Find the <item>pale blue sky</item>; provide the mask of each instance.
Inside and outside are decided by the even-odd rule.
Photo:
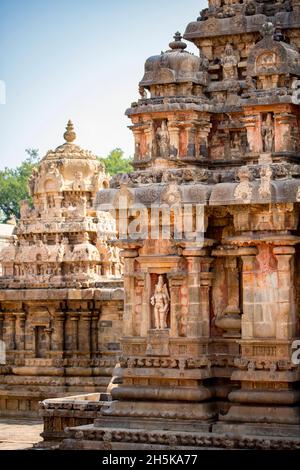
[[[127,156],[133,153],[133,143],[131,133],[126,127],[131,123],[124,115],[126,108],[138,98],[138,83],[143,75],[144,63],[147,57],[167,49],[170,41],[177,30],[183,33],[187,24],[197,18],[200,10],[206,6],[206,0],[152,0],[148,2],[135,0],[0,0],[0,79],[6,82],[6,105],[0,105],[0,168],[17,165],[23,160],[26,148],[39,148],[42,157],[48,150],[62,143],[65,124],[70,117],[73,121],[78,135],[77,143],[103,157],[114,147],[122,147]],[[196,48],[189,43],[189,50],[196,53]]]

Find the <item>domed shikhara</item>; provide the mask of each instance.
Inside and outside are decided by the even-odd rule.
[[[139,86],[148,88],[152,85],[172,84],[188,82],[201,85],[206,83],[206,76],[204,72],[206,71],[208,64],[204,58],[195,56],[185,50],[187,46],[181,39],[182,39],[181,33],[176,33],[174,37],[174,41],[169,44],[170,50],[163,52],[159,55],[153,56],[148,59],[145,64],[145,74]]]
[[[109,179],[105,172],[103,165],[92,153],[74,144],[76,136],[72,122],[69,120],[64,137],[66,142],[53,151],[49,151],[34,171],[29,181],[29,189],[33,202],[32,208],[27,201],[21,202],[21,219],[17,225],[16,234],[10,245],[2,254],[4,276],[0,283],[12,287],[57,287],[92,286],[100,280],[111,276],[120,277],[121,268],[117,252],[112,261],[107,254],[105,266],[101,262],[101,253],[110,251],[107,242],[114,235],[115,225],[102,224],[102,218],[106,223],[108,214],[94,211],[94,201],[98,190],[109,186]],[[98,230],[101,226],[101,233],[98,238]]]
[[[58,146],[55,150],[50,150],[40,162],[39,169],[34,171],[29,181],[29,187],[31,196],[56,191],[86,191],[90,192],[93,198],[99,186],[109,186],[108,177],[105,173],[104,165],[100,162],[98,158],[89,151],[82,148],[74,143],[76,136],[72,122],[69,120],[64,137],[66,141],[63,145]]]

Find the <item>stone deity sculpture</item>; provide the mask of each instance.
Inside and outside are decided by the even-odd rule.
[[[223,55],[221,59],[221,64],[223,68],[223,79],[226,80],[236,80],[238,77],[237,66],[238,68],[238,60],[234,52],[232,45],[228,43],[225,48],[224,54]]]
[[[272,120],[272,116],[269,112],[265,121],[262,126],[262,133],[263,147],[263,151],[267,153],[272,152],[274,148],[274,128]]]
[[[167,125],[166,121],[162,121],[161,127],[158,128],[157,133],[158,146],[159,150],[159,154],[161,158],[167,158],[169,155],[169,134]]]
[[[151,303],[154,308],[154,315],[155,329],[163,330],[168,328],[167,321],[167,315],[169,310],[170,304],[170,299],[167,286],[164,282],[163,277],[159,275],[159,279],[157,284],[155,287],[155,291],[153,296],[151,299]]]

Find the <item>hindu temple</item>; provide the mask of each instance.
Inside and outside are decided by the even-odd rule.
[[[0,279],[0,338],[5,345],[5,361],[0,367],[0,415],[20,415],[29,417],[37,415],[39,401],[49,397],[53,398],[80,393],[106,391],[120,348],[120,335],[123,309],[122,266],[118,248],[109,246],[108,241],[115,236],[115,224],[108,213],[95,212],[93,202],[98,190],[108,186],[109,178],[99,160],[90,152],[83,149],[74,143],[76,136],[72,122],[69,121],[64,137],[65,143],[53,151],[49,151],[34,171],[29,181],[29,186],[32,203],[27,202],[21,203],[21,216],[9,245],[1,253],[3,273]]]
[[[299,336],[299,212],[300,190],[299,139],[300,111],[297,90],[300,73],[300,4],[298,0],[264,1],[209,0],[209,6],[186,28],[184,39],[199,47],[199,55],[190,54],[180,33],[176,33],[167,50],[148,59],[139,86],[140,97],[127,111],[135,143],[134,173],[113,177],[109,188],[98,192],[95,209],[109,213],[112,207],[116,207],[117,240],[112,243],[123,251],[125,296],[121,345],[122,353],[115,373],[120,380],[111,389],[112,400],[103,407],[92,425],[67,428],[63,449],[186,449],[206,447],[221,448],[300,448],[300,362],[294,360],[293,348]],[[152,215],[156,207],[169,209],[168,223],[161,214],[154,237]],[[128,226],[135,224],[137,231],[123,230]],[[164,236],[167,227],[171,236]]]

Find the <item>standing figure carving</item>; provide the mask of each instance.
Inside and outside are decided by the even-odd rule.
[[[271,113],[268,113],[265,121],[262,126],[262,132],[263,148],[263,152],[264,152],[268,153],[273,151],[274,149],[274,127]]]
[[[170,303],[170,298],[167,286],[164,282],[163,276],[159,276],[158,282],[155,288],[154,294],[151,299],[151,303],[154,308],[154,317],[155,329],[163,330],[168,328],[167,321],[167,316],[169,311]]]
[[[161,158],[165,158],[169,157],[169,134],[167,125],[166,121],[162,121],[162,122],[161,126],[157,129],[157,139],[158,143],[159,155]]]
[[[224,54],[223,55],[221,59],[221,64],[223,68],[223,79],[226,80],[234,80],[238,79],[238,59],[233,49],[232,45],[228,43],[225,48]]]

